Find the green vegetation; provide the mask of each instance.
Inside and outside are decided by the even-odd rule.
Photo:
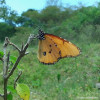
[[[0,23],[0,41],[2,41],[6,38],[4,37],[9,37],[14,36],[15,31],[16,31],[14,27],[5,23]]]
[[[64,58],[54,65],[44,65],[40,63],[39,62],[37,58],[37,53],[36,55],[37,50],[37,46],[35,47],[29,48],[30,54],[23,58],[23,59],[20,64],[21,68],[23,71],[23,73],[19,80],[19,83],[23,83],[27,84],[30,88],[31,92],[31,98],[30,100],[38,99],[39,100],[60,100],[58,99],[67,100],[75,100],[75,98],[80,97],[97,97],[99,98],[100,91],[96,88],[96,83],[99,82],[100,82],[100,73],[99,75],[100,67],[100,51],[99,53],[100,44],[98,43],[94,44],[76,44],[82,49],[82,53],[79,57],[73,58]],[[2,78],[2,67],[0,69],[0,92],[2,92],[2,88],[3,83]],[[11,77],[11,80],[9,80],[9,84],[11,85],[15,79],[15,78],[18,73],[19,72],[15,72],[14,74],[15,75]],[[17,57],[17,52],[13,50],[12,51],[13,55],[16,55]],[[58,81],[58,75],[60,75],[60,79]],[[1,67],[2,65],[3,64],[0,64]],[[15,95],[15,97],[19,97],[17,96]]]
[[[4,19],[5,23],[0,23],[0,51],[2,51],[2,47],[3,41],[5,36],[9,36],[12,42],[13,42],[18,45],[26,41],[30,33],[31,34],[37,34],[38,32],[38,27],[40,27],[47,33],[54,34],[58,36],[62,37],[70,41],[75,44],[80,48],[82,52],[81,55],[75,58],[66,58],[62,59],[54,65],[44,65],[40,63],[39,62],[37,58],[37,49],[38,45],[37,40],[34,40],[28,50],[30,53],[21,60],[20,65],[22,71],[23,69],[23,73],[18,82],[27,84],[30,88],[31,94],[30,100],[36,100],[34,99],[41,100],[78,100],[78,97],[97,97],[97,99],[95,100],[100,100],[100,91],[96,87],[96,83],[100,83],[100,3],[98,3],[98,6],[91,6],[87,7],[83,6],[77,7],[77,9],[76,10],[70,7],[68,8],[60,7],[55,5],[51,6],[48,6],[41,11],[39,13],[37,10],[31,9],[27,10],[27,11],[22,13],[19,17],[16,12],[13,11],[6,6],[5,2],[3,2],[5,6],[1,6],[2,10],[2,14],[6,13],[5,16],[0,16],[0,18]],[[0,93],[3,93],[2,66],[2,62],[0,62]],[[13,85],[14,80],[18,73],[17,71],[16,71],[9,81],[9,85]],[[18,52],[13,48],[9,47],[11,50],[12,55],[17,56]],[[14,94],[14,98],[17,98],[17,100],[20,100],[17,95]],[[6,12],[13,12],[9,14]],[[86,99],[89,100],[91,99]]]

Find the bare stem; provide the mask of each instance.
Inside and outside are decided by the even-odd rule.
[[[16,45],[11,42],[9,42],[9,45],[11,45],[17,50],[18,50],[19,53],[20,51],[20,50]]]
[[[23,44],[21,49],[20,49],[14,44],[10,42],[8,38],[5,38],[4,47],[4,51],[3,64],[4,62],[3,70],[3,74],[4,78],[3,76],[4,80],[4,100],[7,100],[7,83],[9,78],[13,73],[17,67],[17,66],[19,63],[22,57],[26,55],[27,54],[28,54],[26,51],[31,41],[35,38],[37,38],[33,35],[30,35],[28,39],[26,45],[25,43],[25,47]],[[19,53],[19,55],[16,61],[11,70],[9,74],[6,72],[8,72],[9,64],[9,58],[10,54],[9,52],[7,57],[6,52],[6,51],[8,44],[11,45],[17,49]],[[19,78],[21,74],[20,74],[16,80],[15,79],[15,84]]]
[[[9,62],[10,52],[8,52],[7,57],[7,63],[6,70],[6,74],[8,72],[9,64]]]
[[[7,85],[8,79],[4,78],[4,100],[7,100]]]
[[[7,39],[9,38],[5,38],[4,47],[4,55],[3,60],[4,60],[3,73],[4,78],[5,77],[7,73],[6,74],[6,70],[7,62],[6,64],[7,60],[6,55],[6,51],[8,44]]]
[[[16,61],[13,67],[7,77],[7,79],[11,76],[16,68],[22,57],[23,56],[19,56]]]
[[[4,100],[7,100],[7,81],[8,81],[6,77],[7,75],[7,62],[6,51],[8,44],[8,38],[6,36],[4,44],[4,54],[3,61],[4,59],[3,66],[4,64],[3,68],[3,72],[4,84]]]
[[[16,83],[22,74],[22,71],[21,71],[18,76],[15,80],[14,85],[14,89],[16,87]]]

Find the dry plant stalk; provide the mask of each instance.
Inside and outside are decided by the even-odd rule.
[[[0,94],[1,97],[4,97],[4,100],[7,100],[7,87],[8,79],[9,79],[12,74],[13,76],[13,73],[17,67],[18,64],[22,58],[23,57],[27,54],[29,53],[25,51],[28,49],[26,48],[28,48],[30,43],[31,43],[32,40],[36,38],[34,35],[30,35],[25,45],[22,44],[21,49],[18,48],[14,43],[10,42],[9,38],[7,36],[5,39],[4,44],[3,48],[4,46],[4,54],[3,59],[0,59],[3,63],[3,73],[4,87],[4,94]],[[10,53],[9,51],[7,55],[7,49],[8,45],[10,45],[14,47],[15,49],[16,47],[16,49],[19,53],[19,55],[17,59],[10,72],[8,74],[9,65],[9,61]],[[16,83],[20,77],[20,75],[23,73],[21,72],[18,76],[16,80],[15,78],[14,86],[15,88]]]

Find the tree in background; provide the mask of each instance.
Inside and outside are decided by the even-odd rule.
[[[40,21],[40,16],[38,11],[33,9],[31,9],[27,10],[27,11],[22,13],[21,16],[19,16],[16,22],[16,23],[22,25],[20,26],[30,27],[34,27],[34,25],[38,25]]]
[[[0,41],[3,41],[6,36],[10,37],[13,36],[16,31],[15,26],[16,28],[16,23],[15,22],[17,18],[17,14],[14,10],[10,10],[12,9],[8,6],[6,4],[5,0],[1,0],[0,3],[0,18],[3,22],[0,23]]]
[[[7,9],[5,6],[6,2],[5,4],[5,0],[0,0],[0,19],[4,19],[5,17],[5,13]]]
[[[8,6],[7,5],[5,1],[6,0],[1,0],[0,3],[0,19],[1,19],[6,23],[10,24],[8,25],[16,26],[15,21],[17,18],[17,12],[13,10],[10,10],[12,9]]]
[[[41,11],[41,19],[40,19],[42,23],[49,24],[49,25],[52,24],[52,25],[59,22],[60,20],[61,15],[60,17],[61,13],[61,11],[59,7],[55,6],[49,6],[47,7]]]
[[[92,25],[93,27],[93,31],[90,31],[91,37],[91,41],[92,39],[92,37],[98,38],[99,30],[96,35],[96,31],[100,24],[100,4],[99,2],[97,6],[92,6],[86,7],[83,5],[78,6],[80,7],[67,7],[61,6],[62,4],[60,0],[47,0],[46,7],[40,11],[35,10],[33,9],[29,9],[21,14],[19,17],[15,10],[11,10],[11,8],[7,6],[4,0],[2,0],[2,2],[0,1],[1,6],[0,7],[0,19],[3,19],[5,23],[14,27],[13,29],[17,26],[18,27],[17,30],[23,28],[24,29],[32,28],[36,28],[36,26],[42,26],[46,29],[56,34],[60,34],[67,33],[65,34],[66,38],[67,36],[71,38],[80,38],[80,35],[82,35],[85,26]],[[85,33],[86,37],[88,36],[88,33]],[[4,25],[5,24],[0,24],[1,25],[3,25],[3,26],[0,27],[4,27]],[[8,33],[6,31],[6,33],[8,37]],[[3,31],[0,33],[3,34]],[[96,40],[100,40],[100,39],[96,39]],[[2,40],[5,38],[1,39]],[[13,32],[15,31],[11,31]],[[97,26],[98,24],[98,27]]]
[[[9,37],[13,36],[16,31],[15,27],[12,26],[8,24],[4,23],[0,23],[0,42],[4,40],[6,36],[7,37],[8,36]]]

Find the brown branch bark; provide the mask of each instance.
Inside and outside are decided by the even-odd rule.
[[[4,60],[3,65],[3,72],[4,84],[4,100],[7,100],[7,83],[8,79],[6,78],[7,74],[7,61],[6,52],[8,44],[8,38],[6,36],[4,44],[4,53],[3,62]]]
[[[37,38],[33,35],[30,35],[26,44],[25,43],[25,47],[23,44],[21,49],[20,49],[14,44],[11,42],[10,42],[8,38],[5,38],[4,47],[4,51],[3,64],[4,62],[3,71],[4,85],[4,100],[7,100],[7,84],[8,80],[13,73],[17,67],[18,63],[20,62],[21,58],[27,54],[28,54],[26,51],[31,41],[35,38]],[[17,51],[18,49],[19,55],[17,59],[10,72],[11,73],[6,73],[8,72],[9,64],[9,58],[10,54],[9,52],[7,57],[6,52],[6,51],[8,44],[11,45],[16,48]],[[19,76],[16,81],[18,80],[20,76]]]
[[[9,41],[9,45],[11,45],[17,50],[18,50],[19,53],[21,51],[16,45]]]
[[[35,38],[37,38],[33,35],[30,35],[27,42],[23,48],[23,50],[22,48],[20,52],[19,49],[16,49],[19,51],[19,55],[13,67],[7,77],[7,79],[12,75],[18,64],[23,56],[26,55],[26,51],[31,41]],[[13,46],[17,48],[18,48],[15,44],[13,45],[11,46]]]
[[[18,64],[23,56],[19,56],[16,61],[13,67],[7,77],[7,79],[12,75]]]
[[[8,79],[4,78],[4,100],[7,100],[7,85]]]
[[[14,88],[16,88],[16,84],[18,80],[22,74],[22,72],[21,70],[18,76],[15,80],[14,84]]]

